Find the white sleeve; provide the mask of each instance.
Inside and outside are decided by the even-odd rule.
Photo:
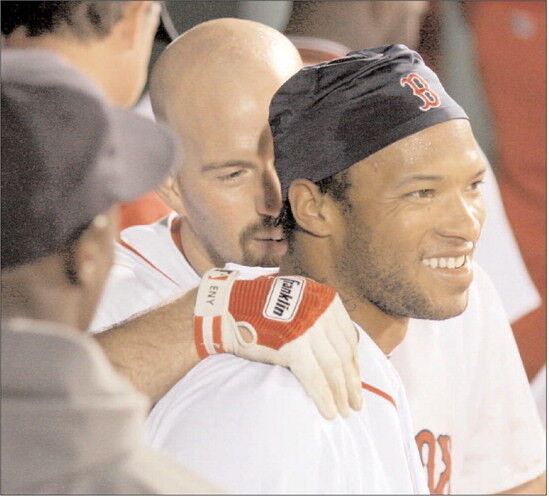
[[[453,477],[453,492],[482,494],[501,492],[532,480],[545,470],[545,436],[511,329],[496,291],[486,275],[478,266],[475,273],[478,295],[470,300],[475,306],[475,322],[471,322],[467,333],[480,333],[481,341],[470,340],[472,349],[468,351],[471,361],[468,373],[471,377],[467,408],[468,412],[461,414],[467,417],[466,442],[462,471]]]
[[[153,447],[164,450],[172,454],[188,468],[220,488],[236,494],[291,493],[361,493],[367,484],[373,489],[386,487],[385,474],[373,450],[353,438],[352,422],[359,423],[359,413],[353,413],[345,420],[339,418],[333,421],[324,420],[291,373],[284,368],[249,362],[224,354],[210,357],[202,362],[187,375],[155,406],[148,420],[148,438]]]

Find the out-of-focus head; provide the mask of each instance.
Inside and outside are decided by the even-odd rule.
[[[4,3],[1,7],[2,18],[1,23],[2,35],[9,37],[18,29],[24,29],[28,37],[37,37],[58,32],[60,34],[69,30],[78,38],[85,39],[102,38],[110,34],[115,24],[122,18],[123,2],[111,1],[100,2],[94,1],[76,1],[72,2],[54,1],[14,1]]]
[[[324,264],[332,266],[332,284],[341,291],[357,295],[390,316],[432,319],[444,319],[464,312],[472,276],[471,258],[484,218],[482,199],[479,188],[487,163],[473,136],[466,114],[446,93],[435,74],[425,66],[420,56],[401,44],[350,53],[347,57],[302,70],[281,87],[272,100],[270,121],[274,137],[275,162],[286,201],[283,218],[292,252],[299,252],[301,246],[323,240],[328,256]]]
[[[268,123],[269,103],[276,90],[301,67],[301,60],[297,51],[290,41],[276,30],[256,22],[236,19],[219,19],[203,23],[183,34],[168,47],[157,62],[151,77],[151,98],[156,118],[167,122],[177,131],[183,143],[185,156],[178,173],[160,192],[166,202],[175,210],[185,216],[194,236],[215,266],[233,262],[251,265],[276,265],[285,250],[285,243],[281,241],[281,230],[273,225],[281,206],[280,187],[273,164],[272,138]]]
[[[1,261],[4,295],[7,300],[17,285],[26,280],[26,287],[48,287],[57,299],[54,287],[79,296],[78,321],[71,323],[84,329],[92,315],[110,264],[113,238],[117,229],[115,204],[130,200],[158,185],[170,172],[179,159],[177,140],[169,129],[128,111],[107,106],[87,79],[48,51],[24,49],[5,52],[2,61],[1,112],[1,161],[2,171],[1,194],[2,223],[1,232]],[[65,306],[66,302],[56,302],[41,302],[43,307]]]
[[[418,44],[420,25],[428,7],[429,1],[376,1],[354,0],[356,1],[302,1],[294,2],[293,12],[286,33],[293,35],[304,35],[324,38],[341,43],[353,50],[385,44],[400,43],[413,47]]]
[[[158,2],[140,1],[11,1],[1,3],[2,33],[6,38],[6,47],[12,48],[42,47],[58,51],[99,83],[113,103],[124,106],[130,106],[136,101],[145,85],[153,41],[159,21],[160,7]]]

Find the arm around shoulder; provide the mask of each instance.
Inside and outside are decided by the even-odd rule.
[[[120,373],[129,379],[138,390],[145,394],[155,403],[183,376],[198,363],[199,359],[194,342],[193,323],[194,304],[196,297],[196,288],[166,304],[123,322],[101,333],[96,334],[95,337],[111,362]]]

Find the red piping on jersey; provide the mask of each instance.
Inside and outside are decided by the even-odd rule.
[[[396,404],[395,400],[390,395],[383,391],[375,387],[364,382],[361,383],[363,389],[365,389],[369,391],[382,397],[392,403],[395,408],[397,407]]]
[[[161,270],[136,249],[121,238],[118,243],[135,254],[157,271],[177,286],[180,287],[182,286],[174,280],[169,276]],[[177,216],[172,222],[170,228],[170,232],[173,240],[175,244],[179,251],[183,254],[182,246],[179,234],[179,228],[181,224],[181,218]]]

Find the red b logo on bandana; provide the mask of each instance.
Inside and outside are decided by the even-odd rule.
[[[441,103],[438,95],[430,88],[428,83],[423,77],[416,73],[411,73],[400,79],[401,86],[409,86],[415,96],[419,97],[423,101],[423,105],[419,107],[420,110],[425,111],[430,110],[428,109],[439,107]]]

